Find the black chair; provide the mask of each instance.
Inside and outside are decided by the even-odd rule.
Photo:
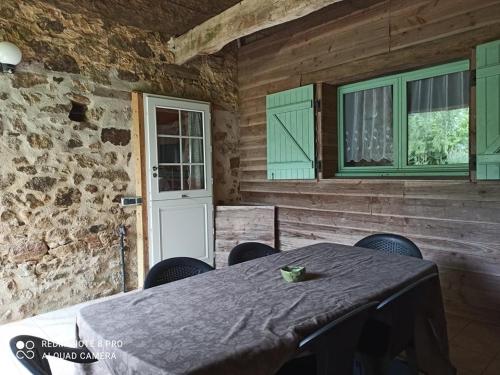
[[[439,287],[439,279],[437,274],[431,274],[402,289],[385,300],[378,306],[373,316],[367,323],[364,328],[359,341],[357,358],[359,371],[354,372],[358,375],[407,374],[418,375],[418,370],[415,346],[417,324],[419,330],[427,330],[436,334],[431,322],[425,317],[422,308],[429,302],[428,291],[435,286]],[[399,357],[402,353],[406,354],[403,362]]]
[[[242,243],[234,247],[231,251],[228,258],[228,264],[229,266],[266,256],[279,253],[279,251],[270,246],[261,243],[255,242],[245,242],[247,243]]]
[[[354,357],[358,341],[364,325],[366,321],[374,311],[379,302],[372,302],[355,309],[349,313],[327,324],[302,340],[299,344],[297,357],[286,363],[275,375],[315,375],[328,375],[332,374],[341,375],[353,375]]]
[[[84,346],[76,348],[61,346],[48,340],[43,339],[35,336],[27,335],[14,336],[10,341],[10,347],[13,354],[30,373],[34,375],[52,375],[51,369],[48,361],[46,357],[51,356],[62,358],[71,362],[78,363],[92,363],[98,361],[89,350]]]
[[[381,234],[375,234],[366,237],[357,242],[354,246],[384,251],[392,254],[396,254],[410,256],[422,259],[422,254],[419,248],[410,240],[402,236],[394,234],[383,233]]]
[[[204,262],[197,259],[186,257],[176,257],[161,261],[152,267],[147,274],[144,284],[144,289],[146,289],[182,279],[213,270],[214,268]]]

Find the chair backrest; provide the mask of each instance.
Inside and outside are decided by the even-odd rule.
[[[233,265],[241,263],[247,261],[274,254],[279,253],[279,251],[270,246],[261,243],[255,242],[246,242],[238,245],[233,248],[230,253],[228,259],[228,265]]]
[[[314,353],[316,360],[316,374],[320,375],[333,374],[353,374],[354,357],[358,341],[366,321],[372,315],[379,303],[380,302],[374,301],[357,308],[345,315],[327,324],[302,340],[299,344],[299,351]]]
[[[197,259],[186,257],[176,257],[174,258],[170,258],[162,261],[153,266],[149,271],[144,282],[144,289],[146,289],[182,279],[206,272],[213,270],[214,268],[202,261]]]
[[[354,246],[378,250],[384,251],[392,254],[396,254],[410,256],[422,259],[422,254],[419,248],[410,240],[405,237],[399,235],[386,233],[381,233],[368,236],[357,242]]]
[[[389,357],[395,357],[409,345],[413,341],[414,335],[416,318],[419,313],[419,308],[427,302],[425,299],[427,287],[432,287],[432,283],[436,281],[438,277],[438,273],[433,273],[422,278],[399,291],[382,302],[377,308],[376,316],[389,317],[390,331],[390,335],[388,339]]]
[[[390,296],[379,304],[373,316],[365,327],[361,335],[359,346],[360,352],[365,353],[373,357],[385,358],[387,361],[391,360],[408,347],[413,344],[416,320],[420,308],[426,304],[426,288],[433,287],[433,283],[438,282],[438,273],[432,273],[418,280]]]
[[[52,375],[51,369],[48,361],[46,357],[51,356],[62,358],[69,361],[77,363],[92,363],[98,361],[89,351],[85,346],[74,348],[62,346],[48,340],[29,335],[19,335],[12,338],[9,343],[12,353],[29,372],[34,375]]]

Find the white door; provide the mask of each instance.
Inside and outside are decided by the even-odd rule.
[[[150,95],[144,95],[144,106],[146,135],[145,140],[146,152],[149,230],[149,259],[150,267],[164,259],[181,256],[196,258],[213,265],[213,212],[210,119],[210,107],[208,103]]]

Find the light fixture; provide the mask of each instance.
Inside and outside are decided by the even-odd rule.
[[[19,48],[14,44],[9,42],[3,41],[5,42],[0,42],[0,66],[1,72],[6,73],[14,73],[16,65],[20,63],[22,58],[22,54]]]

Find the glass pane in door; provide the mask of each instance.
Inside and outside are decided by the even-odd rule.
[[[159,191],[172,191],[181,190],[181,166],[160,166],[158,169]]]
[[[184,175],[183,184],[183,190],[199,190],[205,188],[204,167],[203,165],[193,165],[189,166],[183,166],[183,177]]]
[[[161,163],[180,163],[180,138],[170,137],[159,137],[157,141],[158,145],[158,161],[161,165]]]
[[[162,108],[157,107],[156,110],[157,132],[158,135],[171,135],[178,136],[180,135],[179,118],[179,111],[174,109]]]
[[[182,162],[185,163],[204,163],[203,144],[203,139],[193,138],[183,138],[182,147],[183,147]]]
[[[182,111],[181,113],[182,135],[192,137],[203,137],[203,128],[202,113],[200,112],[186,111]]]

